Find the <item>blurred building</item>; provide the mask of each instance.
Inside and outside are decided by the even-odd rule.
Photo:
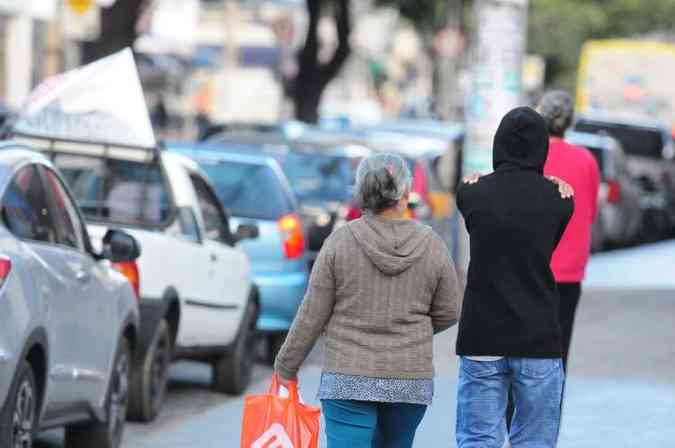
[[[51,64],[49,40],[50,24],[55,20],[57,13],[57,0],[1,0],[0,5],[0,100],[5,107],[16,109],[21,105],[35,83],[42,78],[49,69]]]
[[[0,0],[0,104],[14,111],[20,108],[33,87],[45,78],[81,65],[80,49],[82,41],[97,39],[100,27],[99,22],[100,7],[114,3],[113,0]]]

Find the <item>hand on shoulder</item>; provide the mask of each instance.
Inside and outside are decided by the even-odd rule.
[[[571,199],[574,195],[574,189],[570,184],[556,176],[546,176],[546,178],[557,185],[560,194],[563,199]]]
[[[479,181],[482,176],[482,174],[476,172],[465,177],[464,176],[463,183],[466,184],[471,185],[475,184]]]
[[[545,176],[547,179],[557,185],[561,198],[566,199],[572,198],[574,195],[574,189],[570,184],[556,176]],[[463,178],[463,184],[468,185],[473,185],[479,182],[483,175],[479,173],[473,173]]]

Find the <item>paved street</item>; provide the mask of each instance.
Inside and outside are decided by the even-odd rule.
[[[675,446],[675,305],[675,241],[646,247],[595,256],[590,268],[590,276],[579,311],[570,367],[570,373],[560,446],[564,448],[631,447],[669,448]],[[124,447],[135,448],[212,448],[237,447],[243,400],[218,395],[208,390],[209,369],[198,364],[180,363],[173,368],[170,394],[162,415],[153,425],[128,425]],[[436,403],[429,411],[419,432],[415,447],[454,447],[454,411],[457,362],[452,349],[456,334],[455,329],[436,338],[437,377],[436,384]],[[300,374],[302,395],[313,403],[320,371],[320,347]],[[271,372],[269,368],[259,367],[251,393],[265,390]],[[60,432],[46,434],[41,448],[61,448]]]

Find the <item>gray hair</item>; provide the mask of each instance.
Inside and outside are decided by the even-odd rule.
[[[571,96],[567,92],[560,90],[554,90],[545,94],[540,103],[539,107],[539,111],[546,121],[548,125],[549,133],[554,136],[562,137],[572,123],[574,112],[574,102]]]
[[[402,197],[410,191],[412,180],[412,176],[405,162],[401,157],[391,154],[378,154],[365,158],[359,165],[356,175],[356,200],[360,207],[365,210],[377,213],[395,206]]]

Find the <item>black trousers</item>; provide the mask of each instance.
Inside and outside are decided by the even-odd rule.
[[[558,283],[557,286],[560,294],[559,319],[562,336],[562,353],[563,363],[566,371],[569,352],[572,336],[573,328],[576,312],[581,296],[581,283]]]
[[[567,372],[567,364],[571,342],[574,323],[576,312],[581,296],[581,283],[557,283],[557,287],[560,296],[559,313],[559,321],[561,329],[562,343],[562,348],[561,346],[563,364],[565,372]],[[509,394],[509,400],[507,410],[507,426],[510,428],[514,410],[511,394]]]

